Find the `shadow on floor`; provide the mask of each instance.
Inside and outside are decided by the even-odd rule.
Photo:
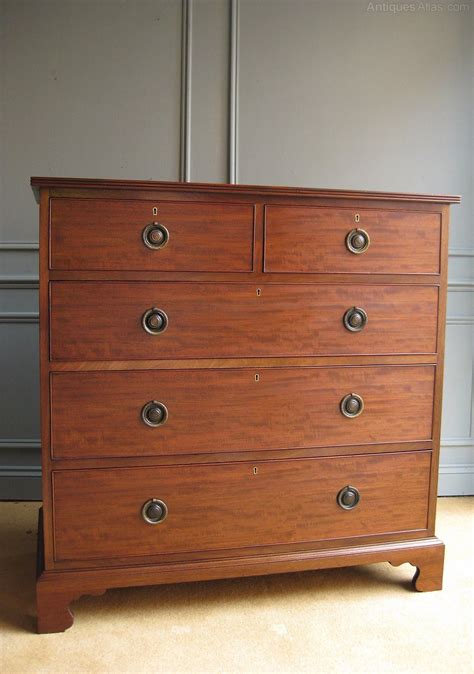
[[[4,627],[30,631],[36,631],[35,583],[36,577],[36,554],[38,513],[41,503],[8,503],[8,518],[1,521],[0,530],[0,539],[2,543],[0,553],[0,624]]]

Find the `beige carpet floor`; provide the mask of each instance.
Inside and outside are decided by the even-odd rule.
[[[403,672],[457,674],[473,671],[472,640],[473,511],[474,498],[446,498],[438,500],[438,534],[447,544],[444,591],[418,594],[410,589],[413,568],[407,564],[394,568],[387,564],[216,582],[111,590],[101,597],[84,597],[74,604],[75,625],[64,634],[38,635],[34,634],[34,589],[36,526],[39,503],[0,503],[0,670],[3,674],[24,673],[121,672],[140,673],[289,673],[293,672],[356,673]]]

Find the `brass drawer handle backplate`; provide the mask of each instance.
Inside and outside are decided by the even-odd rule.
[[[145,502],[141,510],[142,517],[145,522],[152,525],[158,524],[164,521],[168,514],[168,508],[165,502],[159,499],[154,498]]]
[[[161,249],[165,247],[169,241],[169,231],[162,223],[154,222],[145,227],[142,233],[142,238],[145,245],[146,246],[151,249]]]
[[[365,230],[357,228],[352,230],[347,234],[346,239],[346,246],[349,251],[354,254],[361,254],[365,252],[369,248],[370,244],[370,239],[369,235]]]
[[[350,510],[356,507],[360,501],[360,493],[358,489],[352,486],[348,485],[341,489],[337,495],[337,502],[340,507],[345,510]]]
[[[162,333],[168,328],[168,318],[166,314],[163,310],[154,307],[145,312],[142,317],[142,326],[146,332],[152,335],[157,335]]]
[[[343,398],[340,403],[340,410],[342,414],[346,417],[350,418],[354,418],[360,416],[364,410],[364,403],[363,398],[359,395],[355,393],[350,393]]]
[[[144,423],[151,427],[156,427],[164,425],[168,418],[168,410],[165,404],[154,400],[145,404],[141,411],[141,417]]]
[[[343,317],[344,327],[351,332],[359,332],[365,328],[368,322],[368,318],[367,314],[365,310],[359,307],[354,306],[346,311]]]

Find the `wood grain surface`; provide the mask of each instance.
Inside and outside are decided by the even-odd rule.
[[[220,370],[150,370],[143,372],[56,373],[52,375],[52,453],[55,458],[70,458],[150,456],[316,447],[334,445],[422,441],[431,439],[434,376],[435,368],[431,366],[274,368]],[[166,405],[169,415],[165,425],[154,427],[146,426],[141,417],[142,406],[153,399]],[[340,400],[353,391],[364,399],[364,411],[357,418],[347,418],[340,411]]]
[[[422,529],[426,527],[430,452],[409,453],[322,459],[229,463],[205,465],[83,471],[55,471],[52,476],[55,507],[55,556],[57,560],[98,558],[147,554],[282,544],[393,532],[399,530]],[[168,517],[158,525],[148,525],[141,517],[141,507],[150,498],[162,499],[169,509]],[[343,510],[336,502],[337,493],[347,485],[352,485],[360,491],[360,503],[352,510]]]
[[[333,272],[358,273],[420,273],[438,273],[440,262],[440,246],[441,218],[439,213],[390,210],[334,208],[270,205],[265,208],[265,271],[298,273]],[[370,245],[364,253],[354,254],[346,246],[346,237],[354,228],[365,230],[370,239]]]
[[[438,288],[426,286],[370,286],[294,284],[290,285],[270,284],[257,287],[253,284],[154,283],[52,282],[51,287],[51,360],[107,360],[169,358],[213,358],[331,355],[432,353],[436,351]],[[168,329],[160,335],[149,335],[141,325],[142,314],[154,306],[168,314]],[[343,315],[353,306],[364,308],[368,317],[368,325],[360,332],[352,333],[343,326]]]
[[[250,205],[227,203],[190,203],[177,201],[117,199],[70,199],[56,198],[51,200],[50,231],[50,269],[81,270],[132,270],[236,272],[247,272],[253,269],[254,207]],[[160,249],[151,249],[145,245],[142,235],[144,228],[155,221],[165,226],[169,233],[169,240],[166,246]]]

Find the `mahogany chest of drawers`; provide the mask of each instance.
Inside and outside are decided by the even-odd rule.
[[[40,190],[40,329],[43,473],[43,510],[39,531],[38,631],[63,631],[74,621],[68,605],[83,594],[102,594],[107,588],[264,574],[387,561],[397,565],[408,561],[416,567],[415,584],[418,590],[441,589],[444,547],[434,534],[440,429],[449,205],[460,197],[181,183],[32,178],[32,185]]]

